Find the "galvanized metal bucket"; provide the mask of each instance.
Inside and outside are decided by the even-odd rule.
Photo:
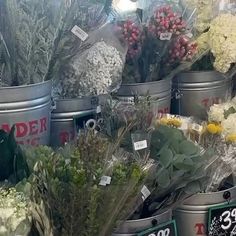
[[[172,210],[169,209],[162,212],[157,215],[147,218],[136,220],[129,220],[123,223],[112,235],[113,236],[133,236],[137,234],[137,233],[145,230],[168,222],[172,220]]]
[[[194,116],[204,120],[207,116],[207,112],[210,106],[214,104],[226,101],[232,98],[232,79],[226,77],[222,74],[218,72],[214,71],[207,71],[203,72],[188,72],[182,73],[173,79],[173,95],[171,111],[173,114],[177,114],[187,116]]]
[[[52,85],[51,81],[47,81],[42,83],[23,86],[10,87],[6,87],[0,88],[0,128],[5,130],[5,131],[9,132],[11,127],[14,125],[16,126],[16,132],[15,134],[17,142],[23,145],[28,145],[32,146],[41,145],[48,145],[50,140],[50,124],[51,102],[51,93]]]
[[[229,201],[225,198],[230,194],[231,202],[236,202],[236,187],[233,188],[223,191],[212,193],[203,193],[197,194],[191,197],[184,201],[184,203],[173,212],[174,217],[176,221],[179,235],[184,236],[194,236],[200,235],[207,236],[208,213],[209,208],[221,205],[226,203]]]
[[[51,140],[50,144],[54,147],[63,145],[67,142],[73,141],[76,136],[77,131],[76,124],[76,120],[78,121],[80,118],[81,126],[87,120],[91,118],[91,117],[96,111],[95,107],[95,103],[97,103],[96,98],[92,97],[83,97],[85,98],[71,99],[64,99],[55,101],[55,108],[52,112],[51,121]]]
[[[172,84],[171,80],[167,79],[169,80],[164,80],[152,82],[145,83],[123,84],[121,86],[117,93],[117,98],[121,101],[125,103],[128,103],[133,101],[134,100],[134,96],[150,96],[155,104],[152,105],[158,109],[157,113],[169,113],[170,111],[171,97],[171,90]]]

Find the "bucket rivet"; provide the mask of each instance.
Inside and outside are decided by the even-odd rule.
[[[231,196],[231,193],[229,191],[225,191],[227,192],[224,192],[223,197],[225,200],[230,200]]]
[[[159,222],[155,219],[153,219],[152,222],[151,222],[153,227],[157,225],[158,223]]]

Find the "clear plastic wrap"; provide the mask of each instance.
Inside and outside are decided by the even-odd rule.
[[[100,29],[89,34],[88,39],[82,44],[80,52],[73,57],[68,64],[64,66],[59,77],[59,82],[58,86],[59,90],[59,96],[62,98],[71,98],[95,95],[101,95],[110,93],[117,90],[122,80],[122,74],[127,48],[126,44],[119,40],[117,33],[113,24],[108,23]]]
[[[11,0],[7,1],[1,1],[1,13],[0,18],[1,32],[1,67],[0,72],[6,81],[8,86],[29,84],[42,82],[49,79],[57,79],[62,66],[68,63],[69,59],[79,52],[81,43],[84,38],[78,37],[78,31],[84,36],[90,31],[101,27],[107,20],[109,8],[108,1],[100,1],[96,2],[92,1],[72,0],[47,0],[40,1],[34,0],[30,1],[22,0]],[[71,32],[74,26],[81,27],[75,31],[75,35]],[[2,52],[4,48],[7,49],[7,54]],[[5,68],[3,73],[3,64]],[[3,46],[4,41],[7,43]]]
[[[179,67],[181,63],[186,61],[191,63],[196,52],[196,46],[194,42],[193,26],[196,13],[196,9],[190,9],[174,1],[143,1],[142,4],[143,7],[142,12],[141,23],[138,29],[142,29],[137,31],[136,27],[134,27],[135,22],[129,22],[130,28],[135,30],[138,34],[125,39],[127,40],[132,50],[133,41],[134,43],[136,55],[130,60],[129,53],[126,61],[125,70],[123,74],[123,83],[138,82],[143,82],[154,81],[166,78],[168,75],[173,76],[173,73],[177,73],[185,67]],[[185,45],[177,45],[180,41],[185,43],[188,37],[188,43]]]

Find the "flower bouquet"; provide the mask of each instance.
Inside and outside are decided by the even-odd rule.
[[[174,71],[182,70],[182,67],[188,67],[196,55],[196,45],[193,41],[192,26],[192,21],[195,11],[189,12],[189,9],[179,4],[175,4],[169,1],[162,3],[154,2],[151,4],[147,4],[147,6],[144,10],[143,15],[149,15],[149,17],[143,17],[139,15],[134,18],[134,16],[130,17],[126,20],[122,19],[117,23],[118,29],[122,32],[124,40],[128,43],[128,50],[123,78],[123,83],[138,82],[143,82],[154,81],[173,76]]]
[[[35,0],[29,1],[22,0],[18,1],[15,0],[1,1],[0,30],[0,76],[2,85],[7,86],[15,86],[42,82],[49,79],[53,79],[57,80],[63,66],[68,63],[70,59],[82,50],[82,42],[86,40],[87,34],[92,30],[100,28],[106,21],[109,8],[109,2],[104,0],[94,2],[89,0],[89,1],[74,0],[70,1],[66,0],[59,0],[39,1]]]
[[[21,236],[26,235],[30,232],[31,226],[31,221],[29,212],[27,199],[25,197],[22,193],[17,192],[15,188],[9,188],[9,189],[1,187],[0,190],[0,213],[1,211],[0,218],[0,235],[2,236],[23,235]]]
[[[36,155],[39,160],[34,167],[34,173],[32,183],[32,196],[31,194],[33,222],[40,235],[110,235],[117,224],[121,221],[126,219],[147,196],[147,193],[143,189],[143,183],[152,165],[146,163],[146,161],[135,157],[135,155],[119,148],[118,143],[110,142],[107,137],[92,131],[88,131],[80,135],[76,145],[67,145],[62,149],[55,152],[48,148],[40,147],[31,153],[31,158]]]

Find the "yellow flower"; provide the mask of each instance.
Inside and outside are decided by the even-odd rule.
[[[226,137],[226,142],[236,142],[236,134],[231,134]]]
[[[160,124],[163,125],[168,125],[168,121],[169,122],[167,118],[161,118],[160,120]]]
[[[176,118],[174,118],[170,120],[170,125],[172,125],[177,128],[179,128],[182,124],[181,120]]]
[[[207,125],[207,131],[212,134],[217,134],[219,130],[218,125],[216,125],[212,123],[211,123]]]
[[[222,133],[223,129],[223,127],[219,124],[215,126],[217,127],[217,133],[220,134]]]

